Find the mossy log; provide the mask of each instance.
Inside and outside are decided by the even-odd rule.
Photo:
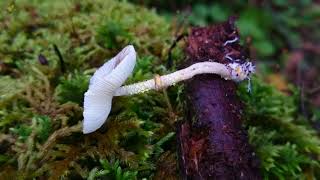
[[[237,84],[232,81],[225,80],[216,75],[209,74],[196,76],[191,80],[186,82],[186,93],[188,101],[187,121],[178,124],[177,137],[179,149],[179,156],[180,172],[183,179],[261,179],[259,167],[260,163],[253,150],[249,144],[247,134],[242,125],[241,115],[243,106],[237,97],[236,92]],[[211,60],[221,63],[226,63],[230,61],[226,56],[243,61],[247,56],[238,42],[226,43],[229,40],[233,40],[238,38],[238,33],[234,26],[234,19],[230,19],[229,21],[215,26],[198,28],[193,28],[187,40],[186,54],[188,55],[186,65],[194,64],[198,62]]]

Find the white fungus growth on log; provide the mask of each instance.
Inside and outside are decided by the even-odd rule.
[[[223,45],[225,46],[229,44],[233,43],[239,40],[238,37],[235,37],[235,38],[231,40],[227,40]]]
[[[255,66],[250,62],[246,62],[242,64],[235,62],[227,64],[223,64],[215,62],[202,62],[194,64],[188,67],[166,75],[156,77],[156,78],[120,87],[132,73],[136,60],[136,53],[133,46],[129,45],[113,58],[107,62],[95,72],[90,81],[89,90],[85,93],[84,102],[84,110],[83,114],[84,118],[83,125],[83,133],[85,134],[93,132],[100,128],[106,120],[110,112],[113,96],[131,95],[148,91],[161,89],[175,84],[181,81],[189,79],[200,74],[216,74],[227,80],[232,80],[238,82],[249,78],[250,74],[254,72]]]

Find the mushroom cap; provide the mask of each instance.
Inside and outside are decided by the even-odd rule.
[[[112,103],[112,99],[116,90],[121,86],[132,73],[136,62],[136,53],[134,48],[132,45],[128,45],[120,52],[96,71],[90,80],[89,88],[84,97],[83,126],[83,133],[85,134],[93,132],[100,128],[106,120],[110,112]]]

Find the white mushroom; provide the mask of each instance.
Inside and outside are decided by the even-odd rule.
[[[83,134],[91,133],[101,127],[107,118],[109,114],[111,109],[112,99],[116,90],[121,86],[132,72],[134,68],[136,61],[136,53],[133,46],[130,45],[125,48],[113,58],[106,63],[96,71],[90,80],[89,88],[84,97],[84,110],[83,114],[84,118],[83,125]]]
[[[112,97],[115,96],[130,95],[139,93],[154,89],[156,90],[173,85],[181,81],[192,78],[194,76],[200,74],[216,74],[227,80],[230,79],[238,82],[249,78],[250,74],[254,72],[255,68],[250,61],[242,64],[234,62],[227,65],[215,62],[202,62],[194,64],[184,69],[162,76],[157,76],[153,79],[121,87],[121,86],[132,72],[136,61],[136,53],[133,46],[129,45],[122,50],[119,54],[106,63],[96,71],[90,81],[89,90],[85,93],[84,104],[84,112],[83,133],[91,133],[101,127],[106,120],[110,112],[111,108]]]

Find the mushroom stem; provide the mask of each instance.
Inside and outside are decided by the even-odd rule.
[[[156,90],[164,88],[175,84],[181,81],[189,79],[196,75],[201,74],[215,74],[219,75],[223,78],[228,79],[232,79],[232,75],[231,71],[227,65],[215,62],[201,62],[192,65],[184,69],[165,75],[159,77],[157,77],[161,79],[159,84],[156,79],[152,79],[137,83],[129,85],[123,86],[117,89],[114,95],[115,96],[120,96],[137,94],[151,90]],[[239,79],[235,79],[236,81]]]

